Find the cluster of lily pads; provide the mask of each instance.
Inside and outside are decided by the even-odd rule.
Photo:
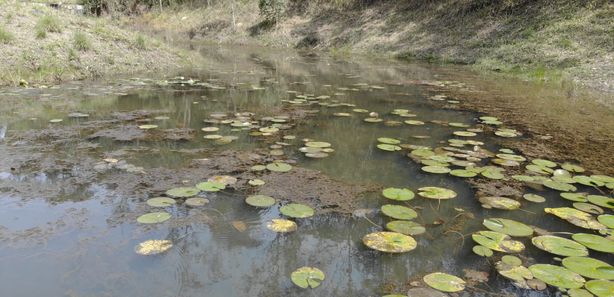
[[[318,141],[314,141],[310,139],[304,139],[304,146],[298,149],[300,152],[304,153],[305,156],[309,158],[324,158],[328,157],[330,153],[335,152],[331,144],[327,142]]]

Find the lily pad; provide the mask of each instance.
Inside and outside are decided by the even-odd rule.
[[[174,188],[167,191],[166,190],[166,195],[176,198],[186,198],[196,196],[200,191],[199,189],[192,187],[180,187],[178,188]]]
[[[556,167],[558,165],[556,163],[548,160],[542,159],[536,159],[532,160],[532,163],[539,166],[543,167],[547,167],[552,168]]]
[[[368,234],[363,237],[363,243],[367,246],[373,249],[384,252],[391,253],[401,253],[410,251],[416,248],[417,242],[410,236],[395,232],[387,232],[376,232]]]
[[[172,205],[176,203],[177,202],[173,199],[165,197],[156,197],[154,198],[149,199],[145,202],[150,206],[155,207],[167,207]]]
[[[495,179],[497,180],[502,179],[505,177],[502,173],[500,169],[493,169],[489,168],[481,172],[481,175],[490,179]]]
[[[400,201],[406,201],[411,200],[415,197],[414,192],[409,189],[405,188],[387,188],[382,191],[383,196],[389,199]]]
[[[562,259],[562,265],[566,268],[583,276],[589,278],[597,279],[614,280],[614,267],[607,263],[600,260],[595,259],[587,257],[572,256]]]
[[[585,286],[588,291],[589,291],[598,297],[611,297],[613,296],[612,292],[614,292],[614,282],[606,280],[592,280],[587,282]]]
[[[597,215],[605,213],[604,212],[604,210],[600,207],[593,204],[581,202],[575,202],[574,204],[573,202],[573,207],[584,212],[592,214],[597,214]]]
[[[252,186],[261,186],[265,184],[266,182],[260,179],[252,179],[248,181],[248,184]]]
[[[575,225],[583,228],[597,230],[605,229],[605,226],[598,222],[594,217],[589,214],[573,208],[565,207],[559,208],[546,208],[543,210],[547,213],[550,213]]]
[[[173,245],[170,240],[149,240],[142,242],[135,246],[135,253],[142,255],[153,255],[162,253],[170,249]]]
[[[292,232],[297,230],[297,225],[294,221],[283,219],[272,219],[271,221],[267,223],[267,228],[272,231],[280,233],[285,233]]]
[[[586,247],[574,241],[564,238],[556,236],[550,235],[543,235],[532,238],[533,245],[540,249],[556,255],[565,256],[584,256],[588,255],[588,251]]]
[[[520,208],[521,204],[516,200],[504,197],[494,196],[485,196],[479,198],[479,202],[482,203],[482,207],[487,208],[493,208],[505,210],[515,210]]]
[[[570,297],[593,297],[595,296],[588,291],[584,289],[580,289],[576,288],[577,289],[571,289],[567,291],[567,295]]]
[[[480,256],[487,257],[489,257],[493,255],[493,251],[490,249],[484,246],[481,245],[477,245],[472,248],[472,251],[476,254]]]
[[[171,218],[171,214],[170,214],[166,212],[151,212],[153,213],[148,213],[140,216],[137,218],[137,222],[144,224],[149,224],[160,223],[165,221]]]
[[[526,161],[526,158],[522,156],[513,154],[503,153],[501,153],[496,155],[498,158],[507,160],[519,162],[523,162]]]
[[[422,234],[427,230],[423,226],[417,223],[411,221],[398,220],[394,221],[386,223],[386,228],[391,231],[396,232],[403,234],[410,235],[417,235]]]
[[[570,172],[573,172],[580,173],[585,171],[585,169],[577,165],[569,163],[565,163],[561,165],[561,169],[562,168]]]
[[[525,247],[523,243],[512,239],[509,235],[498,232],[492,231],[480,231],[472,234],[472,238],[475,242],[492,250],[503,252],[512,253],[518,253],[524,250]]]
[[[586,247],[593,250],[608,253],[614,253],[614,240],[603,237],[598,235],[582,233],[572,234],[572,239]]]
[[[529,267],[529,269],[532,273],[534,277],[552,286],[560,288],[581,288],[586,280],[582,276],[563,267],[554,265],[546,264],[535,264]]]
[[[323,142],[311,141],[305,143],[305,146],[309,147],[320,148],[324,148],[331,147],[331,144],[327,142]]]
[[[206,181],[208,182],[203,182],[196,185],[197,188],[202,191],[209,192],[217,192],[222,190],[226,188],[226,184],[218,182]]]
[[[451,199],[456,197],[457,193],[452,190],[446,189],[447,188],[433,187],[423,187],[418,189],[418,195],[425,198],[434,199]]]
[[[573,192],[577,190],[577,188],[573,185],[557,181],[551,180],[547,180],[542,184],[545,186],[549,188],[563,192]]]
[[[466,177],[466,178],[470,177],[474,177],[478,174],[475,172],[463,169],[456,169],[450,171],[450,175],[456,176],[459,177]]]
[[[600,195],[588,195],[587,197],[588,201],[594,204],[602,207],[614,209],[614,198],[612,198]]]
[[[290,203],[285,205],[280,208],[280,212],[284,215],[294,218],[306,218],[310,217],[314,215],[314,209],[309,206],[301,204],[294,203]]]
[[[154,129],[158,127],[158,125],[148,124],[144,124],[146,125],[139,125],[138,128],[141,129],[145,130]]]
[[[193,198],[189,198],[183,203],[191,207],[200,207],[205,205],[209,203],[209,200],[205,198],[195,197]]]
[[[426,284],[435,289],[444,292],[457,292],[461,291],[465,289],[465,281],[455,276],[445,273],[438,272],[432,273],[427,275],[423,277],[423,280]]]
[[[411,208],[399,205],[386,204],[381,207],[381,210],[385,215],[395,219],[402,220],[411,220],[417,217],[417,213],[412,209]]]
[[[536,194],[532,194],[528,193],[530,194],[524,194],[523,197],[525,200],[537,203],[542,203],[546,201],[546,199],[542,196]]]
[[[560,196],[565,199],[573,201],[581,202],[585,202],[588,201],[586,193],[571,193],[568,192],[564,193],[560,193]]]
[[[396,145],[401,143],[401,141],[397,139],[384,137],[382,137],[377,139],[378,141],[378,142],[386,144]]]
[[[489,219],[484,219],[483,224],[485,227],[491,230],[512,236],[523,237],[530,236],[533,234],[534,230],[530,227],[520,222],[508,219],[500,218],[487,218]]]
[[[606,214],[605,214],[597,217],[598,222],[609,228],[614,229],[614,215]]]
[[[271,163],[267,165],[266,166],[267,169],[274,172],[287,172],[291,170],[292,168],[292,166],[288,164],[279,162],[274,162],[276,163]]]
[[[423,171],[436,174],[441,174],[448,173],[452,170],[447,167],[439,166],[425,166],[421,168],[422,170]]]
[[[320,269],[312,267],[302,267],[292,272],[291,277],[292,282],[298,286],[302,288],[314,288],[318,287],[325,278],[325,274]]]
[[[381,150],[388,151],[399,151],[403,149],[401,147],[396,145],[386,144],[381,143],[377,145],[377,148]]]
[[[250,205],[255,207],[266,208],[273,206],[276,202],[277,201],[273,198],[269,196],[261,195],[251,195],[253,196],[248,196],[245,200],[246,203]]]

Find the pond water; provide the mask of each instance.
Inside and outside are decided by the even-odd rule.
[[[536,193],[546,198],[546,203],[534,203],[514,197],[523,205],[517,210],[484,209],[466,178],[422,172],[423,165],[407,156],[417,146],[450,148],[448,139],[468,139],[484,143],[467,143],[460,149],[474,151],[479,147],[495,153],[502,148],[492,126],[480,124],[480,114],[453,108],[456,98],[438,98],[437,87],[471,89],[475,76],[457,69],[365,59],[343,61],[291,52],[266,51],[261,49],[207,47],[203,52],[210,63],[181,73],[180,83],[172,83],[175,74],[134,78],[119,78],[106,82],[74,82],[47,89],[0,89],[0,125],[6,129],[0,147],[0,296],[379,296],[394,293],[405,294],[412,285],[420,286],[423,275],[439,271],[466,279],[467,287],[459,296],[560,296],[553,286],[541,291],[520,288],[497,273],[494,265],[504,253],[487,258],[474,254],[471,234],[485,229],[483,219],[496,217],[512,219],[553,232],[600,234],[544,213],[544,207],[572,207],[572,202],[561,198],[555,189],[523,187],[520,193]],[[408,253],[390,254],[374,251],[361,242],[365,234],[384,230],[389,219],[378,210],[384,204],[408,205],[419,213],[414,221],[426,227],[426,233],[413,236],[418,246]],[[171,188],[194,185],[218,174],[237,176],[244,186],[198,194],[211,202],[203,207],[189,207],[180,202],[164,209],[173,216],[166,222],[150,225],[136,223],[137,216],[157,210],[144,202]],[[283,159],[294,167],[289,173],[262,173],[265,184],[257,187],[244,185],[250,163],[238,168],[198,166],[231,152],[252,152],[261,157],[256,165]],[[266,226],[270,220],[281,217],[279,206],[298,200],[316,208],[316,216],[297,220],[297,231],[285,234],[271,232]],[[455,190],[455,199],[437,200],[418,197],[402,203],[384,198],[380,190],[389,187],[408,188],[415,192],[428,185]],[[269,136],[255,135],[259,127],[243,128],[202,122],[221,112],[235,120],[237,113],[252,113],[239,120],[272,127],[265,117],[279,120],[282,129]],[[316,289],[302,289],[292,284],[290,273],[302,266],[319,267],[327,276]],[[537,263],[559,264],[554,255],[532,246],[530,237],[514,237],[527,247],[519,254],[525,266]],[[327,158],[308,158],[298,150],[306,138],[330,143],[335,150]],[[169,239],[174,246],[162,254],[146,256],[135,253],[135,245],[150,239]],[[246,205],[245,196],[266,192],[269,182],[277,188],[270,193],[279,202],[266,210]],[[342,202],[319,201],[312,193],[285,192],[285,187],[337,193]],[[376,148],[380,137],[400,139],[401,151],[389,152]],[[461,123],[484,130],[473,137],[458,137],[452,132],[465,130],[447,123]],[[579,191],[612,197],[608,187],[590,187],[575,183]],[[274,180],[301,168],[311,177],[288,179],[297,185]],[[237,137],[227,145],[203,138],[210,133]],[[479,283],[467,276],[469,269],[489,273],[488,280]],[[590,250],[590,256],[614,264],[612,254]],[[504,177],[512,183],[511,174],[522,174],[526,161],[517,169],[509,167]],[[280,142],[283,155],[270,154],[270,146]],[[144,132],[136,126],[153,123],[158,127]],[[200,131],[208,125],[221,128],[215,133]],[[369,123],[363,119],[376,116],[385,122]],[[424,125],[408,125],[404,120],[422,120]],[[497,181],[478,176],[477,182],[486,184]],[[481,158],[475,166],[486,166],[490,158]],[[68,117],[73,112],[87,113],[89,117]],[[319,189],[320,178],[326,178],[327,188]],[[116,162],[130,164],[120,168],[107,165]],[[400,115],[389,114],[396,109],[408,109]],[[602,207],[605,214],[612,214],[612,208]],[[293,139],[282,139],[283,135],[297,136]],[[520,134],[514,141],[524,141]]]

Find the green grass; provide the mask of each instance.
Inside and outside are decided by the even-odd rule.
[[[138,34],[134,42],[134,44],[135,48],[139,49],[144,50],[147,48],[145,36]]]
[[[86,51],[90,49],[91,47],[91,43],[87,36],[83,33],[81,32],[76,32],[73,36],[73,47],[78,50],[82,51]]]
[[[59,33],[62,31],[62,26],[60,21],[57,17],[50,15],[45,15],[40,18],[37,22],[35,26],[36,38],[42,39],[46,37],[48,32],[52,32]]]
[[[9,43],[15,38],[13,34],[12,33],[7,31],[1,26],[0,27],[0,43],[4,44],[8,44]]]

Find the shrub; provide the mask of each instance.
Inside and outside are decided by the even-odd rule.
[[[259,0],[259,7],[260,15],[264,18],[266,22],[272,23],[276,23],[282,16],[285,11],[286,5],[287,5],[286,0]]]
[[[78,50],[82,51],[86,51],[90,49],[91,48],[91,44],[89,40],[85,34],[80,32],[76,32],[73,37],[73,47]]]
[[[49,32],[56,32],[58,33],[62,31],[61,24],[61,22],[55,17],[51,15],[45,15],[38,20],[35,26],[36,33],[36,37],[39,38],[45,38],[48,31]]]

